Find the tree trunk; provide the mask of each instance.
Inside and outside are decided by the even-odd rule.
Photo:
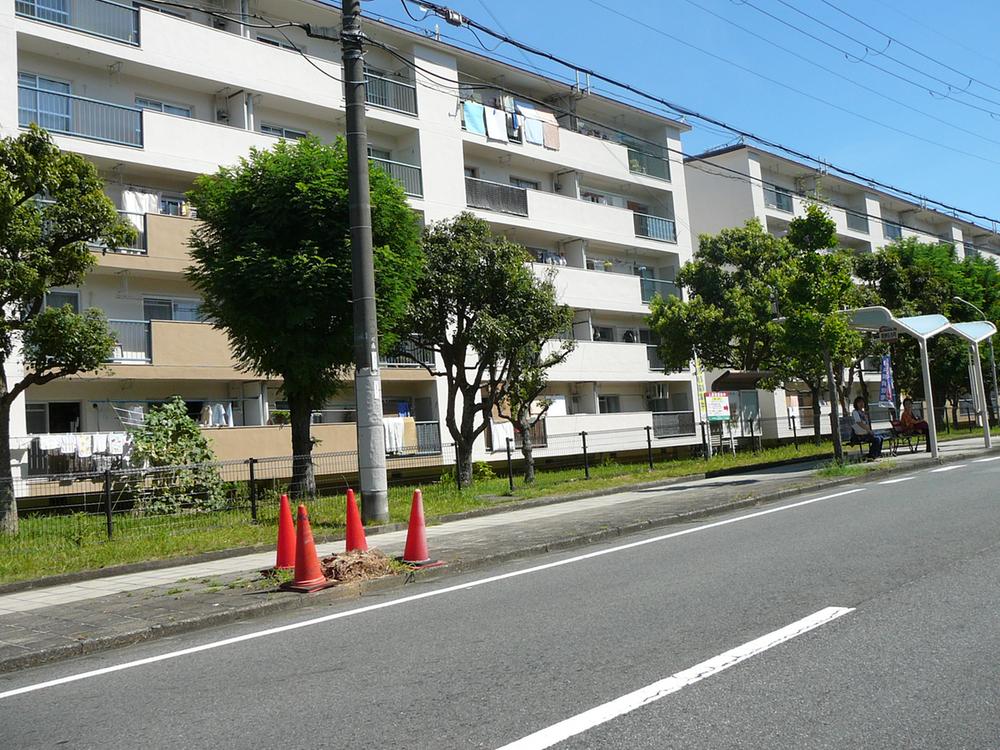
[[[5,399],[0,399],[0,533],[14,535],[18,533],[18,515],[17,502],[14,490],[10,458],[10,403]]]
[[[287,394],[290,414],[292,453],[292,477],[290,491],[292,498],[314,497],[316,493],[315,473],[311,455],[313,445],[310,432],[312,404],[309,398],[301,395]]]
[[[535,478],[535,467],[533,453],[533,446],[530,420],[520,420],[518,425],[522,434],[522,446],[521,450],[524,461],[524,480],[525,484],[532,484]]]
[[[456,471],[458,472],[459,486],[464,489],[471,486],[473,477],[472,466],[473,462],[472,459],[473,451],[470,443],[469,447],[463,446],[456,442]]]
[[[813,404],[812,416],[813,416],[814,443],[818,445],[822,442],[821,437],[821,419],[820,396],[820,388],[817,386],[810,386],[810,390]]]

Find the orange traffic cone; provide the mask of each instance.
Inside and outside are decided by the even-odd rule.
[[[308,592],[316,591],[331,585],[323,575],[317,554],[311,530],[305,505],[298,505],[296,530],[297,534],[295,573],[293,581],[282,587],[290,590]]]
[[[421,490],[416,489],[413,496],[407,536],[402,561],[407,564],[424,567],[440,563],[431,560],[428,551]]]
[[[347,491],[347,497],[346,501],[347,505],[346,514],[347,525],[346,532],[346,552],[358,551],[363,552],[368,550],[368,547],[363,526],[353,490],[349,488]]]
[[[280,499],[277,548],[276,562],[274,566],[276,570],[287,570],[295,567],[296,545],[295,530],[290,509],[288,496],[283,494]]]

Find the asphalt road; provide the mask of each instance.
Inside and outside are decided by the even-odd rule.
[[[497,748],[528,737],[518,747],[546,747],[535,734],[561,722],[573,727],[559,748],[994,748],[1000,746],[1000,468],[1000,459],[937,472],[921,471],[908,481],[861,483],[751,511],[409,588],[400,593],[207,631],[0,677],[0,748]],[[830,607],[845,608],[834,618],[738,661],[710,661]],[[620,698],[657,682],[669,686],[658,699],[623,713]],[[586,711],[615,701],[602,718]],[[216,646],[221,639],[246,638]]]

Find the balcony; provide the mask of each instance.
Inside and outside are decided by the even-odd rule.
[[[677,243],[675,220],[635,212],[633,217],[635,236],[664,242]]]
[[[151,350],[150,321],[137,321],[109,319],[108,325],[112,333],[116,338],[115,348],[109,361],[113,363],[146,364],[151,362]]]
[[[385,77],[366,72],[365,77],[366,103],[382,108],[413,115],[417,115],[416,89],[414,85],[400,80]]]
[[[413,197],[423,197],[421,168],[417,166],[380,158],[370,157],[370,161],[377,167],[388,174],[402,186],[406,194]]]
[[[605,342],[578,340],[575,348],[565,361],[553,367],[550,371],[550,381],[587,382],[599,381],[616,382],[648,382],[662,380],[665,375],[662,366],[657,370],[653,370],[649,352],[656,349],[643,343]],[[687,373],[677,373],[677,377],[688,378]],[[665,373],[669,377],[674,373]]]
[[[670,296],[681,298],[680,289],[677,284],[671,281],[644,277],[640,279],[641,298],[642,302],[648,304],[658,294],[665,299]]]
[[[772,186],[764,185],[764,202],[766,207],[789,213],[794,213],[792,194]]]
[[[15,0],[15,11],[17,15],[39,21],[71,29],[107,39],[139,46],[139,14],[138,9],[106,0],[72,0],[72,2],[47,2],[36,0]]]
[[[143,144],[143,119],[141,110],[134,108],[62,93],[41,90],[27,86],[18,85],[18,121],[22,128],[34,123],[51,132],[81,137],[97,141],[141,148]]]
[[[665,158],[657,156],[641,151],[629,148],[627,154],[629,171],[634,174],[644,175],[666,181],[670,181],[670,172],[669,161]]]
[[[471,207],[489,210],[521,216],[528,216],[528,201],[526,189],[506,184],[489,181],[471,177],[465,177],[467,206]]]
[[[379,357],[380,367],[399,368],[423,368],[425,364],[433,365],[435,361],[435,353],[431,350],[418,347],[407,341],[400,341],[394,351]]]

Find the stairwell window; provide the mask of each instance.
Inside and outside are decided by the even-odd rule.
[[[288,140],[299,140],[307,137],[308,133],[304,131],[277,125],[262,123],[259,130],[263,133]]]
[[[142,109],[162,112],[168,114],[190,118],[192,117],[192,109],[190,106],[166,102],[154,99],[136,96],[135,99],[135,105]]]

